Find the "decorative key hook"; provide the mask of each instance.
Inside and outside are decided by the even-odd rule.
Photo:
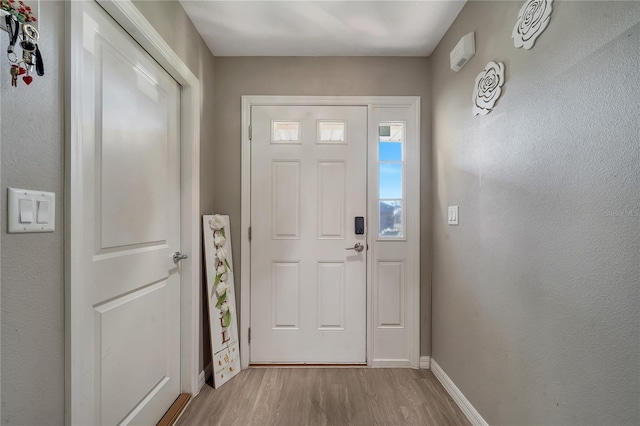
[[[22,31],[24,35],[35,41],[39,40],[40,36],[39,32],[33,25],[29,24],[23,24],[22,27]]]
[[[38,47],[37,42],[40,38],[40,34],[38,30],[32,23],[37,22],[37,18],[30,7],[21,0],[0,0],[0,8],[3,16],[5,14],[5,29],[9,34],[9,43],[7,49],[7,56],[10,63],[12,64],[10,70],[11,82],[11,86],[17,87],[18,76],[25,74],[22,79],[26,85],[30,85],[33,80],[32,74],[35,68],[36,74],[40,76],[44,75],[44,66],[41,52]],[[21,59],[16,50],[16,45],[22,49],[22,54]]]

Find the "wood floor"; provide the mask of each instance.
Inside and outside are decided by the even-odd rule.
[[[244,371],[217,390],[205,385],[198,396],[192,401],[179,421],[177,425],[297,425],[469,425],[468,420],[449,396],[430,370],[355,368],[252,368]]]

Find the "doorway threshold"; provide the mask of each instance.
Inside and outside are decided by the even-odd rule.
[[[249,366],[251,368],[366,368],[368,364],[364,363],[333,363],[335,364],[327,363],[320,364],[308,363],[250,363]]]

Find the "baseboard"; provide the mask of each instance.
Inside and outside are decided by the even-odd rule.
[[[212,362],[211,362],[205,367],[204,371],[205,375],[205,382],[208,377],[212,376]]]
[[[206,374],[204,370],[202,370],[199,375],[198,380],[198,394],[204,385],[206,380]]]
[[[488,424],[455,384],[438,364],[435,360],[431,359],[431,369],[433,373],[466,416],[471,423],[475,426],[488,426]]]
[[[412,368],[410,360],[402,359],[374,359],[371,363],[370,367],[375,368]]]
[[[429,369],[432,367],[430,366],[431,360],[429,356],[428,356],[421,356],[419,361],[420,369]]]
[[[198,379],[198,394],[206,382],[206,378],[210,376],[211,375],[212,367],[212,363],[209,363],[205,368],[205,369],[200,372]]]

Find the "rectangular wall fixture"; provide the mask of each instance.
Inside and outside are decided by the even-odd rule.
[[[448,224],[451,225],[458,225],[458,206],[449,206],[448,209]]]
[[[8,191],[8,233],[26,233],[53,232],[55,229],[55,193],[48,192],[9,188]]]
[[[471,32],[462,37],[458,43],[450,53],[450,66],[453,71],[457,72],[474,56],[475,52],[475,33]]]

